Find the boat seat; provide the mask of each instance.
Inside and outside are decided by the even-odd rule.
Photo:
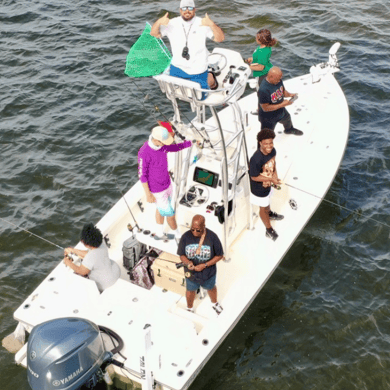
[[[161,91],[167,94],[168,97],[173,97],[190,103],[193,111],[195,111],[196,106],[205,105],[222,105],[226,99],[226,89],[212,90],[203,90],[199,83],[184,79],[164,74],[153,77],[158,81]],[[206,99],[202,100],[202,92],[208,93]]]

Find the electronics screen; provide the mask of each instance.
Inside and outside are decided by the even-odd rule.
[[[219,175],[218,174],[199,167],[196,167],[194,173],[193,181],[211,187],[215,188],[217,187]]]

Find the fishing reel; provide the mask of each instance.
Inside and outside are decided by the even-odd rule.
[[[76,262],[80,260],[80,259],[81,258],[74,253],[70,253],[72,254],[68,254],[64,256],[70,260],[75,263]]]
[[[182,268],[186,265],[183,263],[176,263],[175,265],[177,270],[178,269]],[[189,271],[185,272],[185,276],[186,278],[190,278],[191,277],[193,273],[192,272],[188,270]]]
[[[133,234],[138,232],[141,233],[142,233],[144,229],[138,227],[137,225],[136,229],[137,228],[134,232],[134,228],[129,222],[127,225],[128,232],[129,231]]]

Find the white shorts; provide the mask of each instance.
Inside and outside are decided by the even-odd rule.
[[[166,217],[170,217],[174,215],[174,210],[172,206],[172,195],[173,191],[172,184],[170,184],[170,186],[165,190],[157,193],[153,193],[154,196],[156,200],[156,206],[161,216]]]
[[[264,197],[260,197],[256,196],[251,193],[250,194],[250,203],[254,205],[256,205],[260,207],[268,207],[270,204],[270,196],[272,192],[272,189],[271,191],[268,195]]]

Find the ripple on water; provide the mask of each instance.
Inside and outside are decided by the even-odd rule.
[[[282,67],[286,78],[306,72],[313,63],[326,60],[330,45],[339,40],[342,44],[339,54],[342,71],[336,76],[346,95],[350,108],[351,132],[347,150],[339,172],[326,197],[331,203],[323,202],[284,260],[238,324],[197,378],[191,389],[341,389],[388,389],[389,329],[387,304],[389,297],[388,227],[375,223],[368,216],[390,226],[388,189],[389,171],[388,95],[390,88],[388,59],[390,28],[388,21],[390,6],[385,0],[331,2],[327,0],[266,1],[256,5],[250,0],[210,2],[198,0],[198,14],[208,13],[226,32],[226,41],[219,46],[236,50],[248,58],[256,47],[254,38],[258,29],[268,27],[279,41],[272,54],[272,63]],[[124,75],[125,57],[147,22],[152,22],[168,10],[171,17],[177,16],[177,0],[145,2],[117,0],[107,3],[81,0],[75,3],[60,1],[49,3],[41,0],[20,5],[16,0],[3,0],[0,14],[1,90],[0,109],[1,125],[0,216],[61,246],[76,244],[82,223],[100,219],[120,195],[113,182],[116,178],[121,189],[129,188],[137,179],[136,154],[155,122],[152,112],[154,101],[168,118],[173,112],[152,79],[134,80],[143,93]],[[13,311],[32,291],[61,258],[62,251],[0,221],[0,331],[3,337],[14,330]],[[15,366],[4,349],[0,354],[0,375],[4,389],[29,389],[25,370]],[[145,92],[151,97],[148,101],[142,104]]]

